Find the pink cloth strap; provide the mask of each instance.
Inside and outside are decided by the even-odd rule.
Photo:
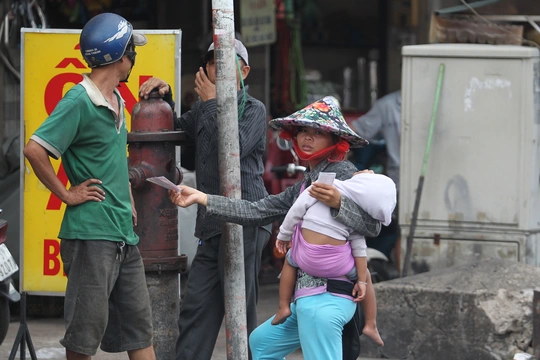
[[[304,191],[306,187],[306,183],[307,179],[303,181],[301,186],[299,194],[300,194]]]
[[[329,278],[341,277],[349,273],[355,265],[354,259],[351,253],[351,247],[349,242],[339,246],[331,245],[316,245],[308,243],[302,236],[301,227],[301,221],[295,228],[292,239],[291,255],[294,262],[303,270],[310,275],[318,277]]]

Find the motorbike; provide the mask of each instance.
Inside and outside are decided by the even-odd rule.
[[[16,273],[19,270],[18,265],[5,244],[7,229],[7,221],[0,218],[0,345],[2,344],[7,334],[10,321],[10,302],[18,302],[20,299],[20,295],[13,285],[12,275]],[[2,212],[0,208],[0,216]]]
[[[372,283],[377,283],[393,279],[398,276],[392,273],[392,269],[390,265],[390,261],[387,256],[380,251],[379,250],[368,247],[366,251],[367,253],[367,266],[369,271],[370,271]]]

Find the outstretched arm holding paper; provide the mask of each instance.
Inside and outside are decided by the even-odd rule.
[[[146,180],[160,186],[172,191],[176,192],[180,192],[182,189],[178,187],[164,176],[160,176],[156,177],[151,177]]]

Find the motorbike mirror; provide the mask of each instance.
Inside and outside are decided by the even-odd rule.
[[[277,137],[276,142],[278,148],[283,151],[289,151],[292,147],[292,141],[283,139],[284,138]]]

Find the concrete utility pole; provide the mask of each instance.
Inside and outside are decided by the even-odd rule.
[[[212,14],[214,34],[216,73],[216,93],[219,148],[218,154],[221,194],[231,198],[241,198],[240,160],[238,126],[236,64],[234,20],[234,0],[212,0]],[[225,224],[222,233],[225,249],[224,280],[225,314],[227,349],[227,360],[243,360],[248,358],[246,304],[244,262],[243,235],[241,226],[232,224]]]

